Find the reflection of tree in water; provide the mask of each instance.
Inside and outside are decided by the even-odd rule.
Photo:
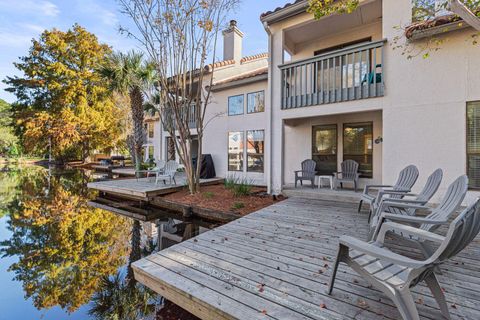
[[[93,294],[98,288],[103,277],[114,274],[124,262],[129,249],[126,231],[130,222],[103,210],[90,208],[87,204],[87,197],[83,172],[77,171],[68,176],[52,175],[45,170],[37,171],[32,175],[30,170],[24,169],[19,177],[19,190],[17,198],[8,205],[10,215],[9,228],[13,237],[1,243],[0,252],[5,256],[18,256],[18,261],[10,266],[9,270],[15,272],[15,279],[22,282],[26,297],[31,298],[36,308],[49,308],[58,305],[72,312],[89,301]]]

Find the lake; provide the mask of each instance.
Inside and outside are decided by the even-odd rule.
[[[168,218],[160,219],[152,223],[143,223],[119,216],[107,211],[89,207],[86,202],[96,195],[85,187],[93,178],[93,172],[85,170],[64,170],[34,166],[0,166],[0,281],[2,285],[0,291],[1,319],[88,319],[103,318],[109,315],[119,315],[121,319],[133,319],[148,315],[152,316],[161,308],[163,301],[159,296],[135,281],[129,264],[157,250],[165,248],[196,235],[206,229],[194,224]]]

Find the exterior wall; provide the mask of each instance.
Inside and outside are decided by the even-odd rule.
[[[342,132],[344,123],[367,122],[373,122],[373,140],[382,135],[382,114],[379,110],[375,112],[366,112],[343,114],[328,116],[289,120],[285,122],[284,159],[284,170],[285,184],[289,184],[294,183],[294,176],[293,172],[300,169],[300,164],[303,160],[312,158],[312,126],[319,125],[337,125],[337,162],[339,166],[343,159],[343,137]],[[360,186],[367,184],[379,184],[382,180],[382,143],[373,145],[373,179],[360,178]],[[338,169],[340,172],[340,165]]]
[[[383,175],[385,182],[391,182],[395,180],[399,170],[406,165],[412,163],[418,166],[420,175],[414,191],[418,191],[425,182],[429,174],[437,168],[444,169],[444,179],[436,197],[437,199],[443,195],[448,185],[458,176],[466,173],[466,102],[480,100],[480,48],[473,46],[467,38],[473,33],[473,29],[447,33],[441,38],[448,38],[439,51],[431,52],[430,57],[424,60],[421,56],[409,60],[402,56],[400,51],[387,46],[385,54],[386,60],[386,90],[383,109],[384,143]],[[383,2],[383,33],[390,42],[399,33],[395,26],[409,23],[411,8],[409,0]],[[470,191],[465,202],[470,203],[479,193]],[[413,42],[419,45],[425,45],[423,41]]]
[[[205,121],[209,123],[205,130],[203,149],[205,154],[211,154],[215,165],[217,176],[222,177],[227,177],[232,176],[246,179],[258,185],[266,185],[266,173],[268,169],[268,163],[264,159],[264,173],[250,172],[246,172],[245,166],[243,172],[233,171],[228,171],[228,133],[235,131],[242,131],[245,135],[247,130],[265,130],[265,155],[267,152],[269,143],[266,138],[270,136],[266,124],[268,117],[267,111],[250,114],[246,113],[247,94],[252,92],[265,91],[265,100],[267,100],[267,80],[254,83],[238,87],[214,92],[211,102],[208,106]],[[244,94],[245,111],[243,115],[228,116],[228,97],[243,94]],[[246,155],[244,152],[244,160],[246,160]]]

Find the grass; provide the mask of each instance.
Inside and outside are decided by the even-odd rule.
[[[208,191],[206,192],[204,192],[203,195],[205,198],[210,199],[214,197],[215,196],[214,192]]]
[[[242,179],[234,177],[228,177],[227,179],[226,177],[224,184],[226,189],[231,190],[233,193],[235,197],[246,196],[250,194],[252,189],[252,184],[245,178]]]
[[[245,207],[245,204],[242,202],[234,202],[232,206],[232,209],[240,209]]]

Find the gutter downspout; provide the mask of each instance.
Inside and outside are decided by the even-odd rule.
[[[272,72],[273,68],[272,63],[273,63],[272,54],[272,34],[267,22],[263,20],[262,24],[268,36],[268,51],[269,55],[268,60],[268,80],[267,89],[269,93],[268,97],[270,112],[267,126],[269,134],[269,154],[267,182],[267,192],[272,195],[273,189],[272,180],[272,176],[273,168],[272,170],[273,148],[273,134],[272,130],[273,118],[273,112],[272,99],[273,95],[272,78]]]

